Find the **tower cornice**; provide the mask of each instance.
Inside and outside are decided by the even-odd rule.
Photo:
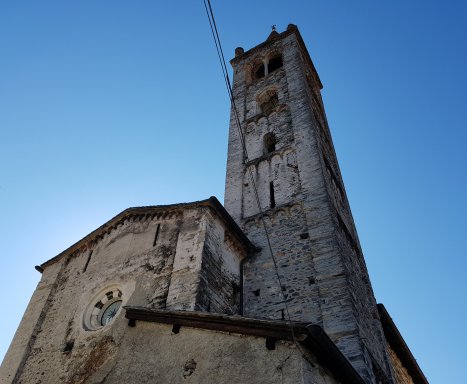
[[[245,52],[241,49],[237,49],[236,53],[238,52],[234,58],[230,60],[232,66],[239,64],[241,62],[250,58],[262,50],[266,47],[271,46],[278,41],[285,38],[290,35],[294,34],[296,37],[299,44],[300,48],[312,70],[314,76],[317,82],[320,89],[324,88],[312,61],[308,51],[297,26],[293,24],[289,24],[286,30],[280,33],[271,34],[266,41],[252,48]]]

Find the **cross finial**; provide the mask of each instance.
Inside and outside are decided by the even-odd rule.
[[[271,29],[272,27],[272,31],[276,31],[276,25],[272,25]]]

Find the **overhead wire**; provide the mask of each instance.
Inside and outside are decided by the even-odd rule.
[[[222,47],[214,17],[214,15],[210,1],[211,0],[203,0],[210,26],[216,48],[217,53],[223,74],[224,79],[230,100],[234,111],[234,115],[239,133],[239,137],[241,141],[243,153],[246,160],[248,161],[248,154],[246,148],[246,144],[244,140],[244,137],[241,131],[241,125],[238,113],[236,106],[234,102],[234,98],[225,58],[223,52]]]
[[[242,148],[245,163],[248,163],[249,159],[245,139],[242,130],[238,111],[235,102],[231,84],[221,43],[210,0],[203,0],[206,12],[215,44],[217,53],[221,66],[233,112],[235,119],[236,125]],[[264,219],[264,215],[255,180],[251,167],[248,167],[249,176],[250,178],[259,212],[259,216],[264,230],[267,246],[271,256],[273,263],[277,280],[279,284],[279,290],[282,296],[282,302],[285,306],[288,321],[290,328],[293,343],[299,348],[295,335],[292,321],[279,272],[276,259],[274,254],[265,220]]]

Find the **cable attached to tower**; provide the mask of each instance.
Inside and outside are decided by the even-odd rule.
[[[222,46],[214,16],[213,10],[211,5],[210,0],[203,0],[206,12],[215,44],[217,53],[231,104],[235,120],[238,133],[241,143],[245,161],[247,163],[249,159],[244,136],[241,127],[238,111],[235,102],[225,59],[222,48]],[[276,260],[273,251],[262,208],[254,176],[251,168],[248,168],[250,178],[253,188],[261,222],[265,233],[267,244],[273,263],[277,279],[279,283],[279,290],[282,296],[282,302],[285,306],[287,317],[291,332],[293,343],[300,349],[295,336],[293,325],[291,317],[285,295]]]

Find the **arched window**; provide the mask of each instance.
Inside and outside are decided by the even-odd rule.
[[[268,115],[279,103],[277,92],[274,90],[268,90],[267,92],[261,95],[258,99],[258,101],[261,111],[264,115]]]
[[[283,65],[282,57],[279,55],[280,56],[276,56],[270,59],[268,65],[268,74],[282,67]]]
[[[263,138],[264,150],[264,154],[268,154],[275,151],[276,149],[276,143],[277,143],[275,135],[272,133],[267,133]]]
[[[265,69],[264,64],[261,64],[262,65],[258,65],[260,66],[256,68],[255,73],[255,78],[258,79],[263,78],[265,75]]]
[[[250,82],[256,80],[263,78],[274,71],[275,71],[283,66],[283,60],[281,54],[276,54],[276,55],[267,60],[263,59],[263,63],[258,59],[249,73],[247,77]]]

